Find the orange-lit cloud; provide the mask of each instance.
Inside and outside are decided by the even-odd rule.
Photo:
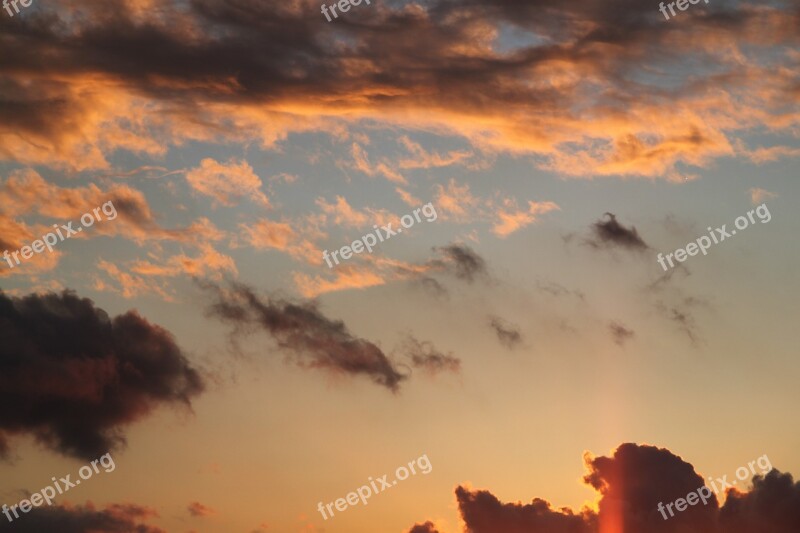
[[[269,208],[269,201],[261,190],[262,183],[249,164],[245,161],[236,162],[232,160],[227,163],[220,163],[210,158],[204,158],[199,167],[187,171],[186,178],[194,190],[214,199],[215,203],[228,207],[236,205],[240,199],[247,197],[256,203]]]

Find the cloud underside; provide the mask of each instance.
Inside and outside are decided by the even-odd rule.
[[[529,503],[503,503],[489,491],[459,486],[455,493],[462,520],[468,533],[602,533],[606,532],[693,533],[795,533],[800,523],[800,482],[795,483],[791,475],[773,470],[766,474],[753,476],[753,488],[746,492],[728,488],[725,504],[720,507],[716,496],[712,495],[703,506],[701,501],[665,520],[658,510],[659,503],[666,505],[702,487],[705,480],[692,466],[666,449],[628,443],[620,446],[611,457],[585,457],[588,472],[583,480],[598,492],[600,497],[597,511],[586,508],[578,512],[567,508],[555,509],[546,500],[535,498]],[[417,523],[408,533],[432,533],[438,531],[433,522]]]
[[[717,158],[736,154],[763,162],[763,149],[745,146],[739,135],[753,128],[787,132],[798,124],[798,34],[799,9],[758,3],[704,4],[677,22],[665,22],[652,5],[620,0],[515,3],[440,0],[394,8],[377,3],[328,24],[312,0],[267,3],[250,0],[199,0],[189,3],[130,0],[115,2],[65,0],[56,5],[42,4],[22,17],[0,19],[4,53],[0,61],[0,106],[4,118],[0,130],[0,159],[81,170],[108,167],[108,157],[118,150],[157,157],[186,141],[259,141],[269,147],[294,132],[325,131],[340,137],[343,127],[366,121],[462,136],[483,151],[532,155],[539,166],[570,176],[629,175],[684,180],[685,166],[704,165]],[[508,26],[525,34],[519,47],[503,51],[496,45]],[[770,146],[770,157],[796,157],[796,149]],[[465,159],[459,154],[431,159],[430,165],[439,166]],[[691,58],[693,75],[675,78]],[[402,183],[402,176],[387,174],[387,179]],[[225,202],[225,191],[213,190]]]

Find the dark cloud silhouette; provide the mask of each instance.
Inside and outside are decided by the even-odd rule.
[[[522,337],[518,327],[496,316],[489,316],[489,324],[495,332],[501,344],[509,349],[513,349],[522,343]]]
[[[97,510],[89,503],[84,506],[68,507],[64,506],[40,507],[33,509],[10,522],[0,514],[0,533],[38,533],[47,532],[70,533],[167,533],[162,529],[147,525],[142,522],[158,515],[152,509],[132,504],[112,504],[101,510]]]
[[[607,212],[605,214],[606,220],[599,220],[592,224],[592,237],[584,241],[589,245],[595,248],[600,248],[619,247],[636,251],[643,251],[650,248],[639,235],[635,227],[628,228],[619,223],[613,213]]]
[[[253,289],[243,284],[235,283],[225,288],[210,283],[202,285],[213,294],[214,299],[209,308],[209,314],[235,327],[235,334],[263,331],[269,334],[283,351],[292,356],[296,364],[351,375],[365,375],[376,383],[396,392],[406,376],[398,371],[395,365],[380,348],[371,342],[354,336],[341,321],[331,320],[321,313],[314,302],[296,303],[277,298],[263,297],[255,293]]]
[[[433,375],[443,372],[460,373],[461,363],[459,358],[455,357],[450,353],[446,354],[436,349],[430,341],[420,341],[409,335],[404,344],[403,350],[405,354],[410,360],[412,366]]]
[[[142,418],[162,403],[190,407],[190,399],[204,390],[201,376],[189,363],[169,332],[149,322],[133,310],[112,318],[89,299],[79,297],[72,291],[11,297],[0,291],[0,432],[0,452],[7,449],[6,437],[18,434],[32,434],[40,443],[64,455],[87,459],[93,459],[125,443],[123,427]]]
[[[575,515],[569,510],[553,510],[548,502],[535,498],[530,504],[510,503],[502,503],[488,491],[471,491],[463,487],[457,487],[456,496],[462,517],[470,533],[556,533],[589,533],[593,531],[593,516],[589,514],[585,516]]]
[[[781,533],[794,533],[800,531],[800,482],[794,482],[791,475],[773,470],[763,476],[755,476],[753,480],[753,489],[748,492],[733,491],[728,493],[727,499],[720,513],[720,523],[724,533],[753,533],[758,532]]]
[[[454,243],[446,246],[434,248],[434,250],[442,254],[443,259],[434,259],[428,262],[431,267],[452,273],[457,278],[471,283],[478,278],[483,278],[488,279],[488,272],[486,261],[471,248],[463,244]]]
[[[612,456],[584,457],[588,471],[583,480],[601,495],[597,512],[584,507],[579,513],[567,508],[553,509],[547,501],[535,497],[530,503],[503,503],[488,491],[457,486],[455,495],[467,533],[602,533],[606,531],[638,533],[792,533],[800,530],[800,483],[795,483],[791,475],[772,470],[764,476],[754,475],[752,491],[744,492],[729,487],[725,504],[721,509],[715,494],[706,497],[706,505],[699,501],[665,520],[659,510],[659,504],[665,505],[696,491],[704,486],[705,480],[692,466],[668,450],[647,445],[626,443],[619,446]],[[422,532],[435,528],[429,521]],[[758,459],[759,468],[767,469]]]
[[[635,332],[627,328],[618,322],[612,321],[609,325],[609,329],[613,338],[615,343],[621,346],[628,340],[635,336]]]
[[[408,533],[440,533],[435,527],[433,523],[428,521],[423,524],[416,524],[410,529]]]

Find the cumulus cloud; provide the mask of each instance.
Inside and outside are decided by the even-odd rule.
[[[259,296],[251,287],[238,283],[226,288],[211,284],[203,284],[214,297],[209,309],[210,315],[234,326],[237,335],[257,331],[266,332],[288,356],[299,366],[321,369],[335,373],[368,377],[375,383],[396,392],[406,377],[398,371],[394,362],[375,344],[353,335],[342,321],[333,320],[325,317],[314,302],[294,303],[283,299]]]
[[[44,531],[63,533],[167,533],[164,529],[144,524],[146,520],[159,516],[153,509],[131,504],[113,504],[100,511],[91,503],[81,506],[50,506],[35,507],[12,523],[4,519],[0,521],[0,533],[40,533]]]
[[[729,491],[725,504],[721,510],[719,522],[724,533],[754,533],[764,531],[779,533],[787,533],[800,531],[800,481],[795,482],[791,474],[772,470],[764,476],[755,476],[753,480],[753,489],[747,493],[737,490]]]
[[[607,217],[605,220],[601,219],[592,224],[592,236],[586,240],[586,243],[595,248],[605,248],[618,247],[635,251],[642,251],[650,248],[639,235],[635,227],[632,226],[629,228],[619,223],[613,213],[606,212],[604,216]]]
[[[112,318],[89,299],[78,297],[73,291],[59,293],[33,294],[23,297],[10,297],[0,291],[0,336],[5,340],[0,345],[0,440],[18,434],[31,434],[43,445],[64,455],[85,459],[93,459],[125,443],[123,428],[144,417],[161,404],[190,407],[190,399],[203,391],[203,382],[199,372],[193,368],[169,332],[131,311]]]
[[[588,471],[583,480],[600,494],[597,511],[584,507],[579,513],[568,508],[555,509],[545,500],[536,497],[529,503],[503,503],[489,491],[459,486],[454,493],[466,531],[473,533],[600,533],[607,532],[692,533],[794,533],[800,524],[800,483],[795,483],[791,475],[772,470],[764,476],[756,475],[753,479],[753,489],[747,492],[731,488],[727,490],[725,504],[720,508],[716,495],[712,494],[705,505],[699,502],[665,521],[658,509],[659,503],[671,503],[704,486],[705,480],[691,465],[669,450],[652,446],[626,443],[619,446],[611,456],[594,457],[587,453],[584,459]],[[428,522],[421,531],[433,529],[435,525]]]

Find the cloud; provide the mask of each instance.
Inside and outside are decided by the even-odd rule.
[[[323,263],[322,252],[313,241],[320,236],[318,232],[309,228],[305,228],[294,223],[284,221],[278,222],[263,218],[254,223],[239,225],[240,231],[245,242],[256,249],[273,249],[286,253],[295,259],[304,261],[312,265],[319,265]]]
[[[68,506],[36,507],[12,522],[5,520],[0,521],[0,533],[40,533],[44,531],[63,533],[167,533],[162,529],[147,525],[142,522],[159,515],[154,510],[137,505],[129,504],[114,504],[106,506],[104,510],[97,510],[91,502],[83,506]]]
[[[415,524],[407,533],[441,533],[435,527],[433,523],[429,521],[422,524]]]
[[[754,476],[753,481],[753,488],[750,492],[729,491],[725,504],[721,510],[719,522],[724,533],[755,533],[763,531],[778,533],[791,533],[799,530],[800,526],[800,481],[794,482],[792,475],[772,470],[764,476]]]
[[[186,176],[187,181],[194,190],[206,196],[213,198],[215,203],[228,207],[236,206],[242,198],[248,197],[254,202],[268,208],[270,204],[268,199],[261,190],[262,183],[260,179],[254,172],[252,167],[245,161],[237,162],[232,159],[226,163],[220,163],[210,158],[204,158],[199,167],[187,171]]]
[[[758,205],[762,203],[768,199],[777,197],[777,194],[771,192],[761,188],[751,188],[749,190],[751,201],[753,205]]]
[[[340,265],[335,270],[333,279],[327,279],[318,275],[312,276],[298,272],[293,272],[293,278],[299,292],[306,298],[313,298],[325,293],[351,289],[361,289],[386,284],[386,279],[378,272],[366,265]]]
[[[219,230],[206,218],[200,218],[186,228],[167,229],[158,224],[145,197],[141,192],[126,185],[113,185],[104,190],[93,184],[82,187],[66,188],[46,181],[34,170],[19,170],[14,172],[0,184],[0,204],[5,215],[14,219],[37,214],[64,223],[72,221],[77,223],[82,215],[100,207],[107,202],[111,201],[118,214],[113,220],[104,220],[93,225],[90,231],[85,231],[72,238],[88,238],[96,236],[121,236],[140,244],[153,241],[173,241],[192,246],[198,242],[217,241],[223,239],[224,233]]]
[[[676,305],[666,304],[660,301],[655,303],[655,307],[660,314],[677,325],[680,331],[686,334],[692,345],[697,346],[702,341],[696,319],[690,308],[706,303],[691,297],[686,297]]]
[[[646,5],[627,3],[621,12],[614,0],[604,0],[597,6],[574,1],[542,6],[495,0],[489,2],[436,0],[421,4],[378,5],[359,15],[359,24],[330,24],[319,15],[318,6],[306,2],[233,4],[220,0],[199,0],[189,3],[164,1],[156,11],[135,2],[122,3],[116,11],[98,1],[39,7],[22,18],[2,19],[5,52],[0,90],[4,119],[0,133],[0,157],[20,162],[82,169],[108,167],[108,157],[121,150],[156,157],[189,141],[261,141],[261,146],[273,146],[294,132],[323,131],[339,137],[346,126],[367,121],[389,127],[458,135],[481,151],[531,155],[538,165],[567,175],[588,177],[618,175],[675,179],[682,165],[707,165],[716,158],[737,154],[737,140],[750,130],[792,131],[799,119],[791,104],[798,101],[795,79],[798,14],[789,3],[763,5],[754,1],[706,6],[701,16],[687,17],[680,26],[666,23]],[[531,34],[509,50],[497,42],[509,23]],[[340,35],[342,46],[321,46]],[[455,156],[439,156],[443,163]]]
[[[611,321],[608,326],[615,343],[619,345],[619,346],[623,346],[625,342],[635,336],[635,331],[628,329],[618,322]]]
[[[479,278],[488,278],[488,272],[486,261],[471,248],[464,244],[453,243],[442,247],[435,247],[434,250],[440,253],[443,257],[442,259],[433,259],[428,262],[429,266],[452,273],[457,278],[471,283]]]
[[[431,375],[435,375],[442,372],[459,373],[461,368],[461,362],[459,358],[455,357],[450,353],[446,354],[436,349],[431,342],[425,341],[420,341],[409,335],[405,341],[403,351],[410,360],[413,367],[422,370]]]
[[[215,510],[199,502],[194,501],[190,503],[187,507],[189,514],[193,517],[207,517],[216,514]]]
[[[635,251],[643,251],[650,248],[642,239],[639,235],[635,227],[628,228],[617,222],[616,216],[612,213],[604,213],[608,220],[599,220],[592,225],[592,238],[586,240],[586,243],[595,248],[609,247],[619,247]]]
[[[380,174],[390,181],[405,185],[409,182],[398,172],[389,166],[387,162],[383,161],[374,166],[370,163],[369,158],[367,153],[358,143],[354,142],[351,148],[351,155],[354,161],[352,167],[369,176],[373,177]]]
[[[325,370],[337,374],[368,377],[375,383],[395,392],[406,377],[397,370],[395,365],[380,348],[371,342],[354,336],[342,321],[331,320],[322,314],[313,302],[295,303],[280,299],[259,296],[248,286],[237,283],[225,288],[209,283],[203,283],[214,298],[208,310],[210,315],[234,326],[236,335],[261,331],[270,335],[277,344],[298,366]]]
[[[419,144],[413,141],[406,134],[398,138],[398,142],[404,146],[412,156],[398,162],[398,167],[405,169],[427,169],[445,167],[457,164],[463,164],[474,155],[472,152],[464,150],[460,151],[450,151],[444,156],[437,153],[431,153],[427,151]]]
[[[8,296],[0,291],[0,336],[5,340],[0,346],[0,439],[20,434],[31,434],[43,445],[63,455],[90,460],[125,444],[124,427],[143,418],[160,405],[190,406],[190,400],[202,392],[203,382],[199,372],[193,368],[168,331],[149,322],[133,310],[112,318],[89,299],[78,297],[73,291],[59,293],[33,294],[21,298]]]
[[[765,475],[754,475],[752,491],[746,492],[729,487],[725,504],[720,508],[716,494],[712,494],[704,505],[699,501],[665,520],[658,507],[682,498],[704,486],[705,478],[695,471],[694,467],[667,449],[624,442],[611,455],[594,457],[588,453],[583,457],[588,471],[583,481],[599,493],[599,501],[595,510],[584,507],[579,513],[568,508],[555,509],[545,500],[536,497],[529,503],[503,503],[489,491],[459,486],[454,493],[466,531],[473,533],[596,533],[614,532],[686,533],[795,533],[800,522],[800,483],[795,483],[791,475],[772,470]],[[434,525],[429,522],[422,526],[432,530]]]
[[[509,349],[513,349],[522,343],[522,337],[518,327],[496,316],[490,316],[489,324],[495,332],[501,344]]]
[[[367,208],[363,211],[359,211],[350,206],[345,198],[337,195],[335,204],[331,204],[327,202],[322,198],[317,198],[316,203],[326,216],[332,217],[334,223],[341,226],[346,227],[362,228],[366,226],[374,226],[375,224],[384,225],[389,222],[395,221],[398,217],[385,210],[379,210]]]
[[[437,207],[437,211],[445,219],[453,219],[457,221],[464,221],[468,220],[474,209],[478,207],[479,203],[479,199],[472,195],[468,183],[460,187],[455,180],[451,178],[446,187],[438,184],[435,187],[436,193],[434,202]]]
[[[537,221],[537,215],[556,210],[561,210],[559,206],[552,202],[540,202],[528,201],[528,210],[519,210],[514,200],[506,200],[497,208],[496,213],[497,220],[494,224],[492,230],[494,234],[502,238],[528,225]]]

